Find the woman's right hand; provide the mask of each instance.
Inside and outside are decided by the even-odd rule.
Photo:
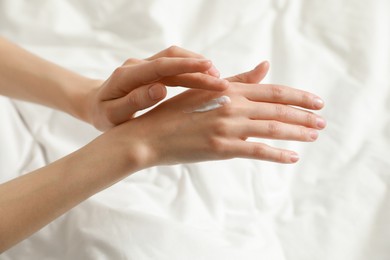
[[[116,127],[108,132],[116,144],[120,144],[130,149],[126,154],[136,156],[141,168],[145,168],[158,165],[197,162],[201,161],[229,159],[237,157],[271,161],[281,163],[295,163],[299,159],[297,153],[288,150],[272,147],[260,142],[251,142],[246,140],[251,137],[308,142],[316,141],[318,134],[318,130],[323,129],[326,123],[322,117],[304,109],[317,110],[323,108],[323,101],[316,95],[303,91],[284,86],[251,84],[232,82],[227,90],[220,92],[197,90],[189,90],[164,102],[149,112],[127,123]],[[231,99],[231,103],[211,111],[196,113],[187,113],[209,101],[223,95],[227,96]]]

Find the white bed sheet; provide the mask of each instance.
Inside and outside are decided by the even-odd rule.
[[[276,142],[269,143],[298,150],[302,160],[296,165],[283,165],[240,159],[225,161],[152,168],[135,174],[89,199],[35,234],[1,255],[1,259],[203,259],[344,260],[390,259],[390,55],[390,2],[386,0],[371,1],[365,0],[328,1],[310,0],[249,0],[245,1],[199,0],[123,0],[85,1],[71,0],[43,1],[0,0],[0,34],[36,53],[59,64],[89,76],[104,78],[128,57],[143,58],[174,44],[199,52],[212,59],[225,76],[249,69],[265,58],[271,62],[271,72],[264,81],[298,87],[318,94],[326,100],[326,107],[321,114],[328,119],[328,126],[315,144]],[[79,148],[99,134],[91,127],[57,111],[23,102],[0,98],[0,182],[5,181],[47,164]],[[176,95],[181,89],[170,89],[169,95]]]

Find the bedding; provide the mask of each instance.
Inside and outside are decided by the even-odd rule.
[[[87,76],[105,78],[128,57],[144,58],[172,45],[177,45],[200,53],[213,60],[225,77],[250,69],[263,60],[270,60],[271,71],[264,81],[296,87],[318,94],[326,100],[326,107],[321,113],[329,123],[315,144],[265,141],[269,144],[299,151],[302,160],[295,165],[281,165],[267,162],[239,159],[182,165],[156,167],[141,171],[88,199],[22,242],[0,255],[1,260],[28,259],[189,259],[356,260],[390,260],[390,252],[390,2],[385,0],[372,1],[364,0],[327,1],[313,0],[247,0],[243,1],[201,0],[113,0],[91,1],[65,0],[47,1],[0,0],[0,35],[47,59]],[[0,181],[4,182],[50,163],[81,147],[100,134],[96,129],[65,114],[37,105],[0,97]],[[169,97],[180,93],[182,88],[169,88]]]

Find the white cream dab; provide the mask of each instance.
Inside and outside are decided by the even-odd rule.
[[[231,103],[231,99],[227,96],[223,96],[216,98],[209,101],[205,103],[199,107],[189,113],[200,112],[205,112],[209,111],[214,110],[225,105],[226,104]]]

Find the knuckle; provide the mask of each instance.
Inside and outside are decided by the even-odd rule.
[[[309,132],[308,131],[306,127],[302,126],[300,126],[299,129],[299,139],[304,141],[305,140],[310,140]]]
[[[119,77],[124,73],[125,69],[125,67],[121,66],[119,67],[118,67],[113,71],[112,76],[115,77]]]
[[[303,94],[302,92],[301,99],[303,106],[310,107],[312,102],[311,103],[312,98],[310,94],[306,92],[304,92]]]
[[[313,113],[309,113],[309,111],[306,116],[306,124],[309,126],[315,126],[316,124],[316,117]]]
[[[195,76],[197,81],[198,81],[198,84],[206,84],[210,85],[211,84],[215,84],[213,80],[212,82],[213,79],[209,79],[211,78],[204,74],[196,74],[198,75],[193,75]]]
[[[242,96],[242,98],[241,99],[245,100],[243,101],[249,100],[244,96],[248,93],[248,88],[243,84],[239,82],[233,85],[229,84],[229,86],[225,92],[227,95],[238,96]],[[254,90],[249,90],[249,91],[253,91]]]
[[[177,54],[180,50],[181,48],[175,45],[172,45],[166,49],[166,54],[168,57],[172,57],[177,55]]]
[[[225,117],[229,118],[234,116],[235,114],[235,110],[233,106],[228,104],[226,104],[222,107],[221,107],[218,109],[221,116],[224,117]]]
[[[283,87],[275,85],[272,85],[270,89],[271,93],[272,99],[279,100],[283,98],[284,96],[284,91]]]
[[[138,109],[140,108],[142,103],[141,97],[138,92],[135,92],[131,93],[131,94],[127,96],[127,102],[130,106],[136,108],[134,109]]]
[[[235,75],[233,78],[234,82],[240,82],[244,83],[247,82],[245,76],[242,74],[237,74],[239,75]]]
[[[275,138],[279,136],[280,136],[281,130],[281,124],[279,122],[275,121],[270,121],[267,126],[268,134],[269,136]]]
[[[286,163],[291,161],[290,158],[290,153],[286,151],[280,151],[278,156],[277,161],[282,163]]]
[[[127,65],[136,64],[140,62],[140,60],[133,58],[128,58],[124,63],[124,65]]]
[[[221,155],[225,153],[225,147],[224,143],[222,139],[216,136],[210,136],[208,139],[208,145],[210,150],[214,153],[219,154]]]
[[[228,122],[225,120],[218,120],[213,128],[214,131],[213,131],[217,136],[221,136],[224,137],[228,136],[229,132],[229,127],[230,129]]]
[[[155,75],[159,78],[160,78],[164,77],[163,72],[162,74],[163,68],[163,67],[166,63],[168,59],[169,58],[163,57],[156,59],[152,61],[153,63],[153,68]]]
[[[154,64],[154,65],[158,66],[162,66],[160,65],[163,64],[170,58],[165,57],[161,57],[159,58],[158,58],[152,61]]]
[[[289,112],[286,106],[280,104],[276,104],[278,105],[275,105],[275,110],[277,119],[285,120],[290,117]]]
[[[253,145],[252,152],[253,157],[257,158],[261,158],[262,159],[267,157],[267,146],[264,144],[258,144],[254,146]]]

